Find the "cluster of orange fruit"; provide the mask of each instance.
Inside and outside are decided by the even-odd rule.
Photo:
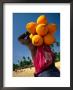
[[[30,22],[26,24],[26,27],[27,31],[31,34],[29,36],[31,40],[33,45],[35,46],[39,46],[43,44],[48,45],[50,45],[54,43],[55,41],[54,32],[55,34],[56,28],[56,24],[52,23],[48,23],[46,16],[42,15],[38,17],[36,22]]]

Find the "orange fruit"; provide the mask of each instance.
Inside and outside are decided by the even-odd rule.
[[[31,35],[30,33],[29,38],[32,39],[34,35],[32,33]]]
[[[29,33],[35,34],[36,32],[36,28],[37,24],[34,22],[30,22],[26,24],[26,28]]]
[[[48,33],[45,37],[44,35],[44,42],[46,45],[50,45],[54,43],[55,41],[55,39],[53,35],[49,34]]]
[[[37,20],[37,24],[47,24],[48,23],[47,19],[45,15],[42,15],[38,17]]]
[[[32,44],[35,46],[41,46],[43,43],[43,38],[42,37],[38,35],[34,35],[32,39]]]
[[[57,28],[56,24],[51,23],[53,24],[48,24],[48,31],[50,34],[54,34],[55,33]]]
[[[45,36],[48,32],[48,29],[46,25],[44,24],[41,24],[37,25],[36,29],[36,33],[41,36]]]

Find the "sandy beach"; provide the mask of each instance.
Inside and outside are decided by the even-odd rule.
[[[35,71],[34,67],[30,67],[32,68],[20,69],[22,70],[13,71],[13,77],[34,77],[34,71]],[[60,62],[56,62],[55,65],[60,71]]]

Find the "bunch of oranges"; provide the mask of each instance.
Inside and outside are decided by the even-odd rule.
[[[33,45],[35,46],[39,46],[43,44],[48,45],[50,45],[54,43],[55,41],[54,33],[55,33],[57,28],[56,25],[57,24],[51,23],[48,24],[47,18],[43,15],[42,15],[38,17],[36,22],[30,22],[26,24],[26,28],[27,30],[30,34],[29,36],[31,40]]]

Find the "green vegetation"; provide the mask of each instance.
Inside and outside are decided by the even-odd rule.
[[[25,58],[24,55],[21,60],[18,60],[18,64],[13,64],[13,72],[16,68],[17,69],[29,68],[27,67],[31,68],[33,66],[32,61],[30,58],[30,57]]]
[[[54,53],[56,57],[55,62],[61,61],[60,60],[60,51],[58,51],[55,49],[60,48],[60,42],[56,42],[50,46],[52,49],[52,50]]]
[[[13,72],[14,70],[19,68],[19,65],[17,64],[13,64]]]
[[[60,61],[60,51],[59,53],[55,53],[56,58],[55,61],[56,62]]]

